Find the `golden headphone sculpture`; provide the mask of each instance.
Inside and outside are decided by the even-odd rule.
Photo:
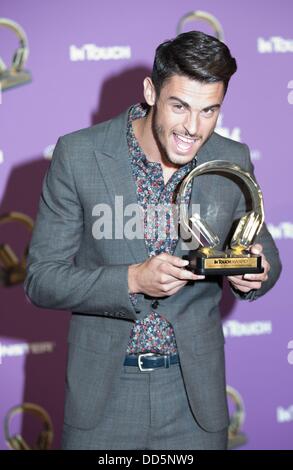
[[[31,75],[29,71],[24,69],[24,66],[28,58],[29,52],[28,40],[25,32],[19,24],[12,20],[5,18],[0,18],[0,26],[6,27],[10,29],[15,33],[19,40],[19,46],[15,52],[13,56],[12,62],[9,68],[5,65],[4,61],[0,58],[0,88],[3,91],[10,88],[27,83],[31,81]]]
[[[228,161],[220,160],[213,161],[204,163],[194,168],[184,179],[180,187],[178,197],[180,205],[180,222],[184,238],[191,237],[198,242],[199,248],[191,250],[184,258],[188,259],[190,263],[188,268],[197,274],[206,275],[238,275],[248,273],[260,273],[264,271],[262,264],[262,259],[261,255],[253,254],[249,251],[255,237],[259,233],[264,221],[263,195],[259,186],[249,173],[237,165]],[[239,221],[230,243],[230,247],[224,251],[217,248],[220,243],[219,238],[202,218],[196,213],[189,217],[188,210],[188,206],[185,202],[187,188],[192,179],[206,173],[222,173],[235,176],[243,182],[248,190],[251,198],[253,210],[246,213]]]
[[[44,408],[40,406],[33,403],[24,403],[14,407],[9,410],[5,418],[4,425],[4,433],[7,444],[11,449],[16,450],[47,450],[51,448],[53,440],[53,425],[51,419],[49,415]],[[18,434],[11,436],[9,431],[11,422],[13,417],[19,414],[23,414],[24,413],[29,413],[34,415],[40,418],[43,424],[44,429],[40,433],[38,437],[36,445],[32,447],[26,442],[22,436]]]
[[[228,448],[230,449],[244,445],[247,441],[246,436],[241,431],[245,418],[245,411],[244,404],[242,398],[237,390],[232,387],[227,385],[226,389],[227,395],[231,400],[235,407],[230,416],[230,422],[228,430]]]
[[[28,250],[28,245],[25,249],[21,260],[19,260],[16,254],[8,244],[0,244],[0,285],[10,286],[21,283],[24,281],[26,273],[26,261]],[[27,227],[27,229],[31,232],[33,228],[34,223],[32,219],[28,216],[22,213],[16,212],[11,212],[0,216],[0,225],[5,223],[14,222],[20,222]]]

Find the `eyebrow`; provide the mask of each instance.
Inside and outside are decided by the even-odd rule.
[[[189,104],[183,100],[175,96],[171,96],[167,99],[170,100],[170,101],[173,100],[180,102],[186,109],[190,109],[191,108]],[[216,109],[220,108],[221,105],[217,103],[206,107],[201,110],[203,111],[207,111],[211,109]]]

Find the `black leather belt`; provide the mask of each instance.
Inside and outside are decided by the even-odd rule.
[[[134,366],[138,367],[142,371],[148,371],[153,370],[160,367],[169,368],[173,364],[179,363],[179,354],[169,355],[160,355],[152,353],[143,353],[136,355],[128,355],[125,357],[124,366]]]

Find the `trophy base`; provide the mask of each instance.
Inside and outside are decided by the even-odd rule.
[[[194,250],[182,258],[189,260],[189,266],[186,268],[196,274],[203,275],[222,275],[226,276],[237,275],[261,273],[265,271],[262,265],[262,259],[260,255],[255,255],[250,253],[246,253],[239,256],[232,254],[232,252],[222,256],[213,255],[212,252],[210,255],[206,255],[198,250]]]
[[[0,74],[0,83],[2,91],[22,85],[28,83],[30,83],[32,80],[30,72],[26,70],[22,70],[18,72],[14,72],[10,70],[6,70]]]

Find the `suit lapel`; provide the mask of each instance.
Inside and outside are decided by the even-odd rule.
[[[115,206],[115,196],[122,196],[123,206],[122,211],[129,205],[134,204],[138,206],[135,183],[133,179],[126,136],[126,129],[128,112],[109,122],[104,141],[103,148],[95,151],[96,159],[110,198],[114,208]],[[142,263],[148,256],[147,250],[145,244],[143,234],[143,227],[141,226],[140,238],[129,239],[125,238],[126,243],[136,263]]]
[[[98,143],[95,154],[98,165],[108,191],[109,196],[114,208],[115,206],[115,196],[123,196],[123,208],[129,205],[134,204],[138,206],[136,191],[136,186],[133,178],[128,149],[126,134],[128,111],[109,122],[105,135],[104,142],[102,148]],[[148,252],[145,243],[143,233],[143,226],[141,226],[141,231],[139,238],[129,239],[125,238],[126,243],[132,256],[137,263],[145,261],[148,257]],[[204,213],[205,199],[201,193],[201,185],[200,178],[194,178],[192,184],[192,189],[189,207],[193,204],[200,204],[201,213]],[[197,166],[203,163],[214,159],[212,150],[213,144],[213,135],[199,152],[197,158]],[[179,238],[174,253],[175,256],[181,257],[184,253],[181,237]]]

